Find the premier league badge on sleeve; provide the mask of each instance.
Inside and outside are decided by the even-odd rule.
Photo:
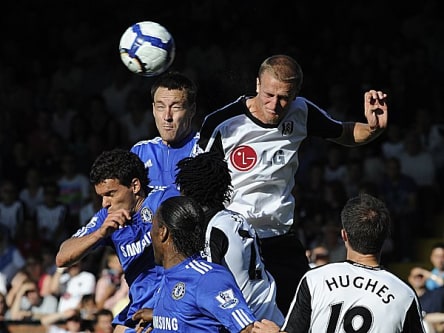
[[[238,304],[239,300],[235,297],[232,289],[230,289],[223,291],[219,292],[218,296],[216,298],[219,302],[220,303],[220,307],[224,309],[228,309],[233,307]]]

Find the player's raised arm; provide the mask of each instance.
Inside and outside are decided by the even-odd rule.
[[[109,213],[101,226],[97,230],[92,233],[79,237],[74,236],[66,240],[62,243],[56,256],[56,265],[59,267],[65,267],[69,266],[83,258],[100,240],[109,236],[113,232],[124,225],[131,217],[129,211],[122,209],[120,209],[114,212]]]
[[[338,138],[330,139],[332,141],[345,146],[355,146],[367,143],[378,137],[386,129],[388,122],[388,108],[386,100],[388,95],[380,91],[370,90],[364,93],[364,114],[368,123],[358,122],[344,122],[342,135]]]

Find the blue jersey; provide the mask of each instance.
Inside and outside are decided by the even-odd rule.
[[[169,269],[165,270],[158,290],[155,296],[153,314],[153,322],[154,332],[219,332],[225,330],[232,332],[239,332],[250,324],[254,323],[256,319],[246,303],[241,292],[232,275],[225,267],[205,260],[196,255],[185,260],[181,263]]]
[[[199,149],[197,142],[199,138],[199,134],[195,132],[192,132],[178,145],[174,147],[164,144],[161,138],[157,137],[153,139],[141,141],[137,143],[131,148],[131,152],[137,154],[144,164],[146,169],[148,170],[148,176],[150,181],[149,185],[155,188],[160,188],[175,184],[176,170],[177,162],[186,157],[194,156],[198,153]]]
[[[113,322],[127,326],[135,326],[131,319],[135,311],[143,307],[149,307],[148,301],[152,299],[154,292],[157,288],[159,280],[156,267],[154,263],[154,256],[151,244],[151,239],[150,232],[152,225],[152,218],[156,210],[162,201],[170,197],[179,195],[179,192],[173,187],[168,187],[167,189],[151,191],[144,201],[140,210],[132,215],[131,220],[122,228],[115,231],[108,237],[97,243],[96,247],[103,246],[110,246],[114,248],[125,273],[125,278],[129,286],[129,295],[130,301],[127,307],[119,314],[118,314]],[[104,222],[108,214],[107,208],[103,208],[97,212],[87,225],[79,229],[72,237],[81,237],[96,231]]]

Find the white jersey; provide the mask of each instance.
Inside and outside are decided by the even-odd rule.
[[[60,298],[58,306],[58,312],[62,312],[71,309],[78,308],[81,302],[82,296],[95,293],[96,280],[95,275],[90,272],[86,271],[81,271],[78,275],[74,276],[69,275],[69,273],[64,273],[60,278],[60,284],[63,292]]]
[[[265,319],[273,320],[279,325],[283,325],[284,317],[276,304],[276,285],[273,277],[266,270],[261,257],[258,241],[255,231],[242,215],[229,210],[221,210],[212,217],[207,227],[205,241],[205,249],[203,257],[209,261],[219,263],[229,269],[234,276],[237,283],[240,288],[247,303],[258,320]]]
[[[338,263],[332,263],[314,268],[306,273],[299,284],[282,329],[290,333],[300,332],[327,333],[343,333],[352,332],[371,333],[424,332],[419,302],[413,289],[393,274],[381,268],[374,268],[361,265],[350,261]]]
[[[331,138],[339,137],[342,132],[342,124],[330,118],[327,113],[307,100],[301,97],[296,98],[287,114],[278,125],[268,125],[262,123],[251,115],[246,105],[247,97],[243,96],[236,101],[221,109],[210,114],[206,117],[201,129],[199,144],[204,151],[216,150],[222,152],[227,162],[232,177],[233,193],[230,203],[226,207],[243,214],[254,227],[262,239],[284,234],[289,230],[293,222],[294,206],[294,199],[291,193],[294,185],[294,178],[299,165],[298,150],[303,140],[310,135]]]

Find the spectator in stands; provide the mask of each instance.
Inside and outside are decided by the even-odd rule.
[[[97,194],[94,188],[94,187],[91,186],[90,194],[90,198],[81,208],[79,214],[79,224],[81,227],[86,225],[94,215],[94,214],[102,208],[102,197]]]
[[[65,141],[69,139],[71,135],[71,124],[72,120],[78,112],[75,108],[72,102],[72,96],[71,91],[62,88],[57,90],[52,93],[50,97],[51,119],[50,123],[52,131],[53,131]]]
[[[35,215],[35,209],[37,205],[42,203],[44,199],[44,193],[40,171],[35,167],[31,167],[27,170],[26,177],[26,183],[25,187],[20,190],[19,195],[19,199],[24,203],[25,211],[25,216],[28,218],[33,218]]]
[[[93,326],[94,330],[94,333],[112,333],[113,331],[112,322],[113,318],[113,314],[110,310],[106,309],[102,309],[98,311],[97,311],[95,315],[95,318]]]
[[[59,201],[60,188],[56,182],[48,181],[44,186],[44,202],[36,207],[36,221],[39,237],[45,242],[57,246],[67,237],[68,233],[66,226],[68,219],[68,206]]]
[[[0,294],[6,295],[8,290],[8,286],[6,280],[6,276],[1,271],[0,273]]]
[[[147,100],[146,94],[138,89],[132,89],[126,97],[125,106],[125,111],[118,119],[119,122],[122,128],[122,144],[125,146],[131,146],[135,143],[147,138],[150,139],[154,138],[158,134],[151,104]]]
[[[78,171],[77,162],[74,155],[71,153],[66,152],[63,157],[61,163],[62,174],[61,175],[57,182],[60,190],[59,199],[62,203],[68,206],[68,226],[67,231],[69,235],[79,228],[78,222],[80,209],[90,198],[90,184],[87,176]],[[64,239],[66,239],[65,235]]]
[[[0,186],[0,224],[8,228],[11,239],[15,240],[18,232],[22,226],[24,219],[25,210],[23,202],[19,201],[17,187],[13,181],[9,180],[4,180]]]
[[[431,223],[433,214],[436,208],[437,199],[436,166],[431,153],[425,149],[417,132],[411,130],[406,136],[404,141],[405,149],[403,153],[399,157],[402,173],[413,178],[418,187],[418,207],[423,221],[422,226],[422,235],[429,235],[432,231]]]
[[[413,240],[416,233],[419,229],[417,224],[418,218],[418,192],[416,183],[411,177],[401,172],[401,166],[397,157],[389,157],[385,163],[385,174],[378,184],[380,196],[385,202],[390,211],[392,219],[392,236],[394,244],[395,260],[407,261],[413,258],[412,247]]]
[[[88,331],[83,330],[83,322],[79,312],[77,309],[68,309],[62,312],[58,312],[44,316],[41,320],[42,325],[48,326],[47,333],[88,333]]]
[[[9,229],[4,226],[0,224],[0,271],[5,275],[7,284],[8,285],[10,284],[12,279],[17,272],[24,266],[25,260],[17,246],[12,242],[9,236]]]
[[[388,128],[386,134],[385,140],[381,144],[381,150],[385,159],[389,158],[394,157],[399,159],[400,156],[404,150],[403,134],[399,125],[400,124],[392,123]]]
[[[35,218],[26,217],[19,231],[20,235],[20,238],[15,240],[14,242],[17,247],[20,251],[23,257],[26,258],[33,256],[37,253],[39,253],[42,246],[43,242],[38,232],[38,229]]]
[[[326,246],[320,244],[308,250],[307,251],[307,255],[309,262],[309,264],[311,268],[326,264],[330,262],[329,257],[329,252]]]
[[[94,294],[86,294],[82,296],[78,309],[80,313],[82,320],[92,322],[95,318],[95,313],[96,313],[98,309],[95,301],[95,297]]]
[[[410,271],[408,278],[409,284],[414,288],[420,302],[423,311],[427,313],[432,313],[439,312],[444,313],[444,287],[442,286],[429,291],[426,287],[426,282],[430,275],[430,271],[421,267],[413,267]]]
[[[429,291],[440,287],[444,285],[444,242],[438,242],[433,245],[430,254],[430,261],[433,266],[432,270],[428,274],[424,275],[427,277],[426,283],[426,287]]]
[[[25,263],[23,267],[16,273],[12,279],[10,284],[10,288],[7,294],[7,304],[11,307],[17,296],[25,281],[32,281],[36,283],[39,295],[42,297],[52,294],[50,288],[52,278],[50,274],[45,271],[42,260],[37,256],[32,256],[27,258]]]
[[[6,323],[6,314],[8,310],[8,307],[6,301],[6,293],[0,292],[0,333],[9,333],[9,330]]]
[[[108,249],[104,254],[106,262],[105,268],[103,269],[99,278],[97,281],[95,293],[95,300],[98,309],[104,308],[110,310],[122,299],[127,299],[129,288],[124,277],[123,269],[116,252],[113,250]]]
[[[41,296],[36,282],[29,280],[25,280],[20,287],[14,300],[10,308],[8,318],[14,320],[31,320],[29,321],[40,320],[45,315],[55,313],[57,310],[58,302],[57,298],[52,295]]]
[[[59,301],[58,312],[62,312],[68,309],[74,309],[79,308],[83,296],[87,294],[91,294],[95,293],[96,281],[95,275],[90,272],[83,270],[81,261],[74,264],[66,268],[58,268],[52,278],[52,282],[51,289],[53,294],[59,296]]]

